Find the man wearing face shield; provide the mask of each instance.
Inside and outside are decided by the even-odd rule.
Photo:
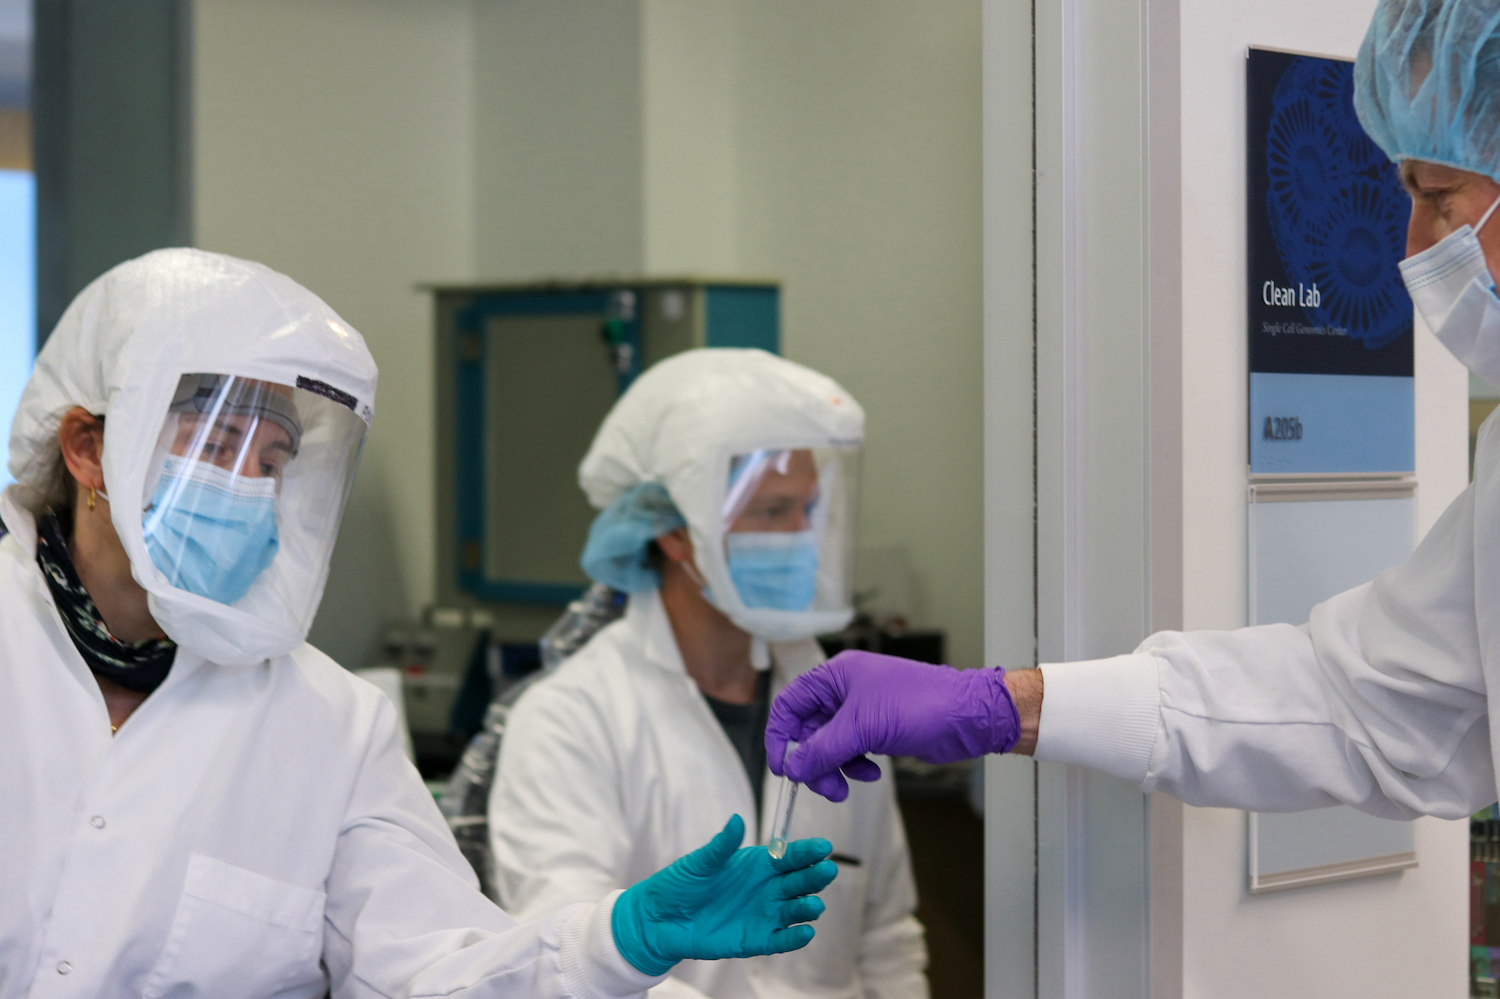
[[[1133,654],[1092,662],[1049,664],[1036,671],[954,670],[850,653],[792,685],[775,706],[766,741],[772,757],[791,740],[804,740],[785,771],[835,799],[849,792],[845,777],[866,778],[865,752],[908,753],[939,761],[1007,750],[1100,769],[1191,803],[1270,811],[1308,809],[1342,802],[1390,818],[1466,816],[1497,798],[1494,730],[1500,711],[1500,426],[1492,417],[1480,431],[1472,482],[1435,524],[1407,563],[1318,606],[1303,627],[1277,624],[1226,632],[1162,633],[1149,637]],[[1500,228],[1491,217],[1500,201],[1500,0],[1380,0],[1355,66],[1355,106],[1364,129],[1399,166],[1413,203],[1403,275],[1417,309],[1442,342],[1472,371],[1500,383],[1500,304],[1493,275],[1500,274]]]
[[[391,703],[305,642],[373,408],[377,370],[360,336],[306,289],[262,266],[194,250],[162,250],[119,266],[91,284],[69,308],[39,356],[12,427],[9,468],[17,481],[0,496],[0,835],[0,999],[35,995],[394,996],[641,996],[680,960],[783,952],[806,944],[822,902],[812,896],[836,874],[825,841],[802,841],[774,862],[764,850],[738,850],[743,830],[733,821],[706,846],[616,894],[603,893],[536,923],[518,924],[483,896],[420,778],[402,753]]]
[[[494,865],[501,904],[521,918],[537,917],[630,883],[734,812],[758,821],[746,841],[768,843],[776,786],[767,771],[763,732],[773,693],[824,659],[813,636],[842,628],[851,617],[852,514],[864,419],[859,405],[836,382],[761,350],[702,349],[667,358],[641,376],[607,416],[579,470],[580,483],[599,512],[581,560],[591,578],[629,594],[627,612],[523,696],[511,712],[488,810]],[[812,945],[794,954],[709,964],[686,961],[651,995],[724,999],[801,995],[918,999],[927,995],[923,930],[913,915],[916,893],[892,786],[861,786],[841,805],[807,797],[793,815],[792,832],[831,840],[840,867]]]

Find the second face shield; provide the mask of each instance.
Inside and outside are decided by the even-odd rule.
[[[228,374],[184,374],[169,406],[145,482],[142,509],[142,533],[151,562],[174,588],[304,628],[311,622],[367,426],[328,386],[298,387]]]
[[[751,632],[776,641],[839,628],[852,610],[852,559],[859,448],[824,448],[759,449],[729,457],[720,519],[723,566],[739,607],[733,608],[746,618]],[[730,603],[716,595],[716,603]]]

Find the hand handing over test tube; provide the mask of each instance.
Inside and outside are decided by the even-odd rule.
[[[934,764],[1010,751],[1022,736],[1021,718],[1002,669],[961,670],[851,649],[790,682],[772,706],[766,732],[767,758],[773,773],[806,785],[833,802],[848,797],[847,777],[863,781],[878,780],[881,770],[867,753],[912,756]],[[793,752],[787,750],[792,743],[801,743]]]

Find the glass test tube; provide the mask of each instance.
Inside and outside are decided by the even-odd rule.
[[[775,810],[773,814],[768,849],[771,858],[780,859],[786,854],[790,832],[790,826],[799,785],[784,775],[780,780]],[[788,759],[798,744],[789,742],[786,755]]]

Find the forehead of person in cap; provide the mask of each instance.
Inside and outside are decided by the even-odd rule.
[[[1426,250],[1463,225],[1475,225],[1500,193],[1500,12],[1500,0],[1380,0],[1356,61],[1354,102],[1362,127],[1401,169],[1402,182],[1414,200],[1408,228],[1407,256]],[[1500,258],[1500,227],[1487,227],[1479,235],[1493,267]]]

